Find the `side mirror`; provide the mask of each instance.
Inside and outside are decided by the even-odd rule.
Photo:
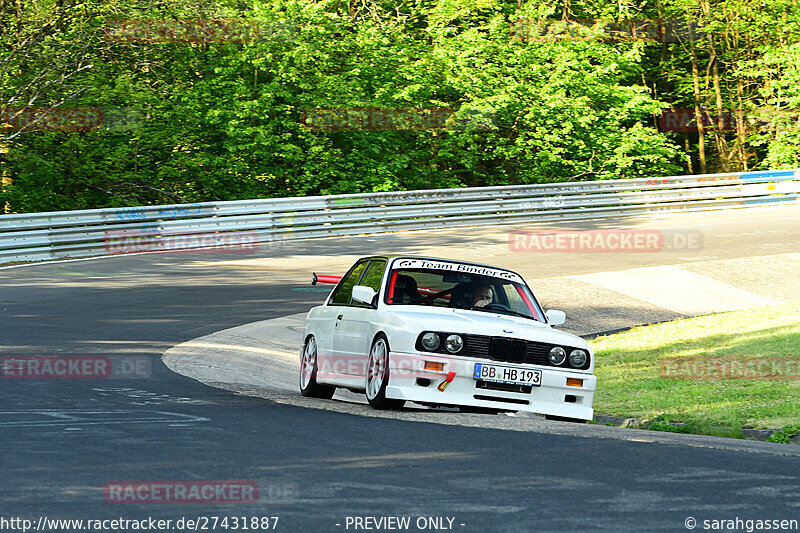
[[[375,290],[370,287],[364,286],[354,286],[352,290],[352,297],[355,301],[372,306],[373,304],[373,300],[377,294]]]
[[[559,310],[549,310],[544,313],[550,326],[558,326],[564,324],[566,320],[566,312]]]

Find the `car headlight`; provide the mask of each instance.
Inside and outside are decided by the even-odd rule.
[[[565,360],[567,356],[566,351],[562,348],[558,346],[552,348],[549,352],[548,357],[550,361],[553,365],[561,365]]]
[[[421,341],[422,346],[427,350],[432,351],[436,350],[440,345],[440,339],[438,334],[433,332],[427,332],[422,336]]]
[[[463,340],[461,336],[453,334],[447,337],[445,341],[445,346],[447,350],[451,353],[457,353],[462,350],[463,346]]]
[[[586,363],[587,359],[587,353],[583,350],[579,349],[575,349],[570,352],[569,357],[569,361],[570,365],[576,368],[580,368]]]

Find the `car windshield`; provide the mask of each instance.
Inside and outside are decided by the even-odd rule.
[[[389,277],[384,300],[389,305],[410,305],[444,307],[513,315],[544,322],[542,311],[532,293],[517,275],[509,272],[477,267],[472,269],[491,274],[489,275],[454,270],[460,265],[466,267],[471,266],[454,263],[438,263],[447,268],[393,268]],[[496,273],[505,273],[508,277],[497,277]]]

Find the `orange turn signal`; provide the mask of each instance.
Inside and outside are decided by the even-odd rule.
[[[582,387],[583,380],[582,379],[574,378],[567,378],[566,383],[567,386],[580,387]]]
[[[439,371],[443,371],[444,369],[444,363],[440,362],[425,361],[424,365],[424,369],[426,370]]]

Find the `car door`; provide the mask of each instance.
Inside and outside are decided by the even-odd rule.
[[[351,297],[348,307],[342,310],[340,319],[333,336],[334,350],[340,360],[346,361],[346,374],[361,377],[366,376],[366,368],[369,350],[374,330],[373,321],[376,314],[375,306],[353,301]],[[372,259],[357,284],[370,287],[379,293],[386,266],[386,259]]]
[[[370,259],[364,259],[357,262],[344,277],[334,290],[325,308],[321,313],[321,318],[317,329],[320,333],[318,341],[318,374],[321,380],[334,379],[339,375],[346,374],[347,361],[337,353],[334,340],[339,330],[343,314],[350,302],[352,294],[352,289],[358,282],[369,263]]]

